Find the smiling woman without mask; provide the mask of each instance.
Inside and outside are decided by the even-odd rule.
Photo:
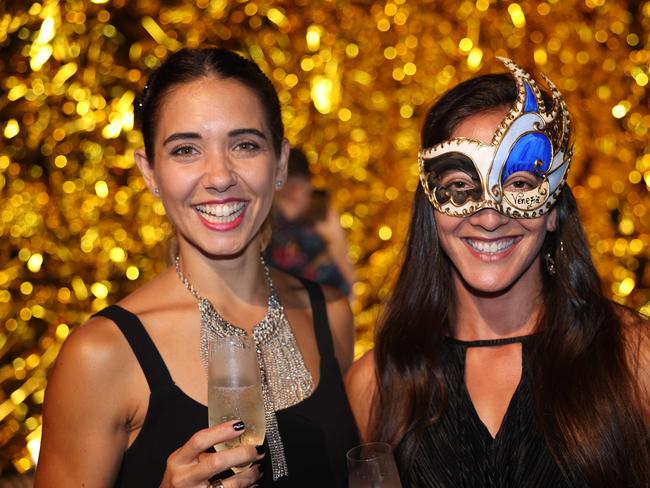
[[[416,193],[403,266],[377,331],[375,349],[353,365],[346,380],[350,401],[364,438],[390,442],[394,448],[404,487],[515,486],[591,487],[646,486],[650,483],[649,423],[650,343],[647,320],[605,299],[586,242],[573,196],[565,183],[571,158],[569,114],[561,95],[548,79],[549,92],[541,91],[533,77],[505,58],[510,74],[483,75],[460,84],[448,92],[430,109],[423,127],[419,166],[421,183]]]
[[[267,267],[261,256],[265,239],[265,228],[274,193],[284,183],[289,145],[284,136],[278,97],[271,83],[255,64],[231,51],[209,48],[182,50],[172,55],[150,76],[139,107],[145,150],[136,152],[136,162],[151,192],[161,199],[173,227],[178,250],[173,265],[115,305],[104,310],[76,330],[64,344],[47,389],[44,411],[44,436],[36,480],[36,487],[85,486],[192,487],[303,486],[346,487],[345,452],[358,442],[356,427],[346,398],[341,377],[353,360],[353,323],[347,300],[336,290],[300,280]],[[212,336],[251,335],[254,339],[261,376],[267,439],[259,456],[254,446],[241,446],[216,453],[211,446],[239,437],[248,427],[236,420],[208,428],[207,342]],[[229,468],[252,463],[252,467],[233,475]]]

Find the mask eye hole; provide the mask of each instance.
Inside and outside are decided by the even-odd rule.
[[[427,173],[427,186],[434,192],[437,202],[442,205],[450,202],[456,206],[463,205],[468,199],[479,201],[482,196],[481,180],[473,161],[465,154],[458,152],[449,152],[430,159],[426,161],[425,166]]]

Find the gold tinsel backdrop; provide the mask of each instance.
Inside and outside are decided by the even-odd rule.
[[[494,56],[509,56],[531,72],[545,71],[564,94],[574,118],[575,156],[570,180],[579,203],[596,263],[612,298],[646,312],[650,311],[650,270],[648,266],[650,162],[648,89],[650,52],[650,3],[616,0],[556,0],[519,2],[490,0],[333,0],[329,1],[215,0],[47,0],[41,3],[6,0],[0,4],[0,424],[0,474],[32,470],[40,438],[41,410],[48,371],[67,335],[94,312],[121,297],[165,267],[165,241],[171,230],[161,206],[147,191],[134,165],[133,152],[143,141],[135,127],[133,105],[144,84],[146,73],[181,46],[217,45],[236,49],[256,61],[275,83],[283,106],[288,139],[308,150],[317,187],[329,188],[349,238],[351,257],[359,271],[352,304],[358,331],[357,354],[371,347],[371,331],[398,266],[412,196],[418,182],[416,159],[419,127],[427,107],[447,88],[477,73],[505,70]]]

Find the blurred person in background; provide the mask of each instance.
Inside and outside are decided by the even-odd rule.
[[[338,288],[346,295],[350,296],[355,279],[355,270],[348,256],[348,245],[345,233],[340,223],[339,215],[329,202],[329,193],[324,190],[315,190],[312,184],[308,160],[303,150],[293,147],[290,152],[288,166],[288,175],[286,185],[275,195],[271,240],[265,252],[265,256],[271,265],[295,275]]]

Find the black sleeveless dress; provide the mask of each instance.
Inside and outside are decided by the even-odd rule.
[[[445,340],[444,355],[444,371],[447,387],[448,402],[440,419],[429,426],[423,434],[413,454],[407,456],[404,447],[405,439],[396,447],[396,456],[404,488],[558,488],[584,486],[566,478],[554,460],[534,419],[528,359],[531,344],[538,336],[532,335],[518,338],[467,342],[449,338]],[[522,376],[511,400],[497,435],[494,439],[477,414],[465,384],[465,358],[468,347],[494,347],[520,342],[522,346]]]
[[[320,357],[320,380],[312,395],[300,403],[276,412],[290,475],[273,483],[268,446],[264,446],[267,454],[263,461],[264,473],[259,482],[259,486],[276,488],[293,487],[347,487],[346,451],[359,443],[358,432],[346,396],[338,363],[335,357],[323,293],[320,287],[312,282],[303,281],[309,293],[313,314],[315,331]],[[157,488],[162,480],[168,456],[182,445],[197,431],[208,427],[208,408],[192,399],[176,386],[156,347],[137,316],[118,306],[111,306],[97,313],[116,323],[130,344],[149,384],[150,392],[149,404],[143,425],[136,439],[124,454],[115,487],[146,488]]]

